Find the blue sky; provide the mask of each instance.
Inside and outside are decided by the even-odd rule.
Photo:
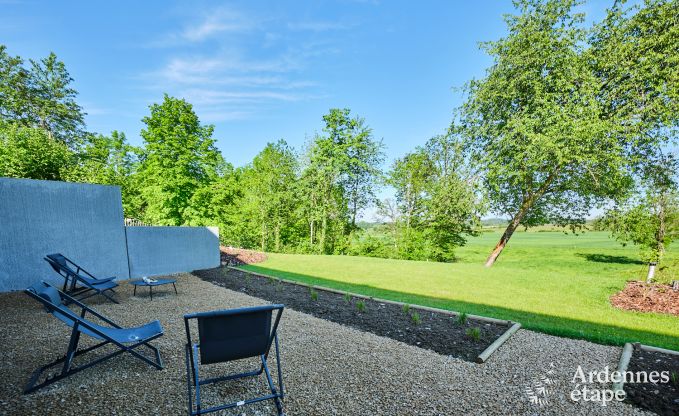
[[[186,2],[47,2],[0,0],[0,43],[6,44],[10,54],[36,59],[54,51],[70,70],[90,130],[105,134],[115,129],[124,132],[132,144],[141,144],[142,117],[148,114],[148,105],[162,100],[163,92],[189,100],[203,123],[214,124],[216,141],[226,160],[238,166],[248,163],[269,141],[283,138],[298,149],[322,127],[321,118],[331,107],[347,107],[362,117],[386,146],[388,163],[446,129],[461,98],[458,88],[472,78],[482,76],[491,61],[478,47],[478,42],[497,39],[506,33],[502,15],[514,11],[510,1],[354,1]],[[594,1],[582,7],[590,19],[600,19],[609,1]]]

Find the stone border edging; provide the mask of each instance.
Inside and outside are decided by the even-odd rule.
[[[671,350],[658,347],[650,346],[638,343],[634,345],[637,346],[641,349],[646,351],[655,352],[679,356],[679,351]]]
[[[476,362],[480,364],[485,362],[496,350],[508,340],[510,336],[521,328],[521,323],[514,323],[509,329],[498,338],[488,347],[480,354],[477,357]]]
[[[626,343],[623,348],[619,362],[617,370],[619,374],[623,374],[627,370],[633,351],[633,345],[630,343]],[[618,391],[624,391],[624,378],[620,381],[613,384],[613,391],[617,394]]]
[[[621,374],[627,371],[630,360],[635,349],[643,350],[647,351],[679,356],[679,351],[676,351],[642,344],[637,342],[638,343],[626,343],[623,348],[617,370]],[[613,384],[613,391],[617,393],[619,391],[624,390],[624,378],[619,382]]]
[[[469,319],[503,325],[511,325],[508,329],[488,347],[482,353],[477,356],[476,362],[480,364],[485,362],[495,351],[511,337],[511,335],[521,328],[521,324],[510,320],[503,320],[476,315],[466,314]],[[346,295],[347,293],[353,297],[371,300],[382,303],[386,303],[396,305],[402,307],[406,303],[367,296],[346,291],[342,291],[317,285],[313,285],[254,272],[236,267],[232,266],[226,266],[226,268],[250,274],[269,279],[272,278],[282,282],[315,289],[342,295]],[[408,304],[411,308],[433,312],[458,317],[461,313],[448,310],[419,305]]]

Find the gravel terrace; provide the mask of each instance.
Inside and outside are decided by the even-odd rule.
[[[620,348],[561,338],[520,330],[484,364],[478,365],[286,309],[280,327],[283,369],[287,395],[284,404],[287,415],[449,415],[465,413],[472,415],[541,414],[579,414],[622,415],[647,414],[625,403],[612,403],[605,407],[597,403],[572,402],[567,398],[573,386],[571,380],[578,364],[586,371],[617,367]],[[154,319],[161,321],[166,334],[154,343],[161,351],[166,369],[159,371],[126,354],[76,374],[34,394],[23,396],[21,390],[34,369],[62,355],[67,347],[69,331],[65,325],[43,311],[39,304],[20,292],[0,294],[0,338],[3,342],[0,366],[0,414],[24,415],[139,414],[173,415],[186,413],[183,313],[257,305],[264,301],[205,282],[188,273],[177,276],[178,297],[173,290],[158,290],[152,302],[144,292],[133,298],[131,285],[123,283],[117,291],[120,305],[90,299],[89,304],[124,326],[141,324]],[[223,384],[205,394],[224,401],[264,392],[265,382],[261,379]],[[529,402],[526,390],[551,370],[554,383],[547,403],[541,406]],[[273,403],[259,403],[229,414],[266,415],[275,413]],[[231,364],[213,369],[209,375],[238,368]]]

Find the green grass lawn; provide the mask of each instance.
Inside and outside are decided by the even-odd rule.
[[[679,350],[679,316],[631,312],[614,309],[609,302],[609,297],[621,289],[627,280],[645,278],[646,266],[639,261],[636,247],[622,247],[604,232],[590,232],[578,236],[555,232],[521,232],[514,236],[494,267],[486,269],[483,262],[500,235],[492,232],[470,240],[467,246],[458,250],[459,261],[455,263],[440,263],[381,259],[361,257],[270,254],[266,262],[243,268],[265,274],[383,298],[520,322],[526,328],[562,336],[586,339],[601,343],[616,344],[632,341]],[[673,275],[679,268],[679,255],[676,244],[668,252],[664,263],[672,265],[661,272],[661,279],[679,278]]]

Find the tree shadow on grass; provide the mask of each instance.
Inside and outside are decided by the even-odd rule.
[[[602,254],[594,253],[576,253],[575,255],[579,257],[584,258],[588,261],[594,262],[605,263],[630,264],[642,265],[646,263],[639,260],[635,259],[625,256],[619,256]]]

